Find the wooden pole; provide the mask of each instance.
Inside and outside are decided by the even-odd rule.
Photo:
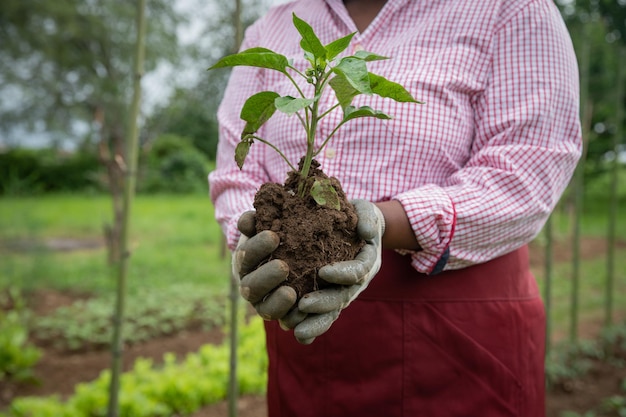
[[[618,202],[618,174],[620,169],[618,155],[620,139],[623,135],[624,111],[625,90],[624,83],[624,67],[626,67],[626,44],[619,44],[618,49],[617,80],[616,87],[616,105],[615,118],[616,130],[613,136],[613,149],[615,153],[612,163],[611,174],[609,212],[607,242],[607,273],[605,287],[605,326],[610,326],[613,321],[613,295],[615,275],[615,256]]]
[[[238,319],[239,301],[240,297],[239,292],[239,283],[237,278],[231,273],[229,297],[230,299],[230,347],[229,392],[228,399],[229,417],[235,417],[239,414],[237,409],[239,394],[238,374],[237,363],[238,329]],[[243,39],[243,28],[241,16],[241,9],[242,7],[241,0],[236,0],[233,18],[235,33],[235,53],[239,48]]]
[[[580,271],[580,241],[581,237],[580,226],[582,211],[584,188],[584,168],[586,149],[585,151],[589,130],[588,125],[589,105],[588,100],[590,56],[590,36],[589,29],[590,22],[584,23],[584,32],[580,55],[581,59],[580,66],[581,71],[580,90],[580,112],[582,124],[583,144],[583,151],[582,156],[575,171],[573,180],[574,204],[573,229],[572,240],[572,282],[571,299],[570,322],[570,341],[575,342],[578,338],[579,293]]]
[[[123,325],[125,304],[127,275],[130,256],[129,239],[130,219],[132,203],[135,192],[138,152],[138,129],[137,122],[141,100],[141,80],[144,72],[145,40],[146,23],[145,18],[145,6],[146,0],[137,0],[136,26],[137,34],[134,66],[133,95],[126,132],[126,150],[125,161],[122,161],[124,176],[124,188],[120,250],[121,256],[117,266],[117,287],[116,300],[113,324],[111,379],[109,389],[108,417],[119,417],[119,401],[120,379],[122,364],[123,342]]]
[[[552,327],[551,317],[552,315],[552,289],[553,267],[553,220],[551,215],[547,221],[545,227],[546,246],[545,249],[545,269],[544,300],[546,315],[546,347],[545,351],[546,357],[550,352],[551,345]]]

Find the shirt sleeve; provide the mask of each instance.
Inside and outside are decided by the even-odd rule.
[[[576,59],[568,32],[555,6],[548,0],[535,0],[499,24],[491,43],[492,64],[487,88],[471,100],[475,116],[475,132],[469,161],[440,185],[428,185],[393,197],[402,203],[422,250],[411,254],[413,266],[420,272],[433,274],[445,269],[457,269],[496,258],[529,242],[538,234],[570,180],[581,152],[582,143],[579,119],[578,73]]]
[[[268,181],[267,175],[260,162],[264,146],[253,145],[246,159],[244,169],[240,170],[235,161],[235,147],[239,143],[245,123],[240,117],[240,111],[248,97],[262,90],[263,80],[262,70],[254,67],[238,66],[233,68],[221,102],[217,114],[219,126],[219,138],[216,163],[216,169],[208,175],[210,196],[215,208],[215,216],[225,235],[228,246],[231,250],[235,248],[240,235],[236,225],[241,213],[253,209],[254,196],[261,184]],[[240,49],[244,50],[254,46],[251,42],[258,42],[259,28],[263,21],[258,21],[248,28]]]

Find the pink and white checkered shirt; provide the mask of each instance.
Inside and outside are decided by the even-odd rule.
[[[449,257],[444,269],[456,269],[498,257],[530,241],[540,230],[571,177],[581,150],[577,63],[567,30],[552,0],[389,0],[367,29],[353,37],[350,54],[361,49],[388,56],[389,60],[368,63],[368,70],[405,86],[423,105],[396,102],[376,96],[358,96],[353,105],[367,105],[395,117],[388,121],[360,117],[346,124],[334,135],[324,153],[317,158],[325,172],[341,181],[347,196],[377,202],[396,198],[403,205],[422,250],[411,253],[413,266],[420,272],[432,273],[444,254]],[[239,235],[235,225],[241,213],[252,208],[253,195],[264,181],[283,183],[289,166],[269,147],[259,143],[253,145],[242,172],[235,164],[233,152],[245,123],[238,116],[246,97],[263,90],[296,96],[295,89],[279,72],[239,66],[233,71],[218,113],[220,128],[217,167],[209,176],[210,192],[218,219],[227,235],[229,247],[234,248]],[[341,0],[299,0],[276,7],[247,30],[242,50],[260,45],[287,56],[302,71],[308,66],[299,49],[300,37],[292,23],[292,12],[312,25],[324,45],[357,30]],[[304,131],[297,118],[277,113],[258,133],[281,149],[295,166],[305,150]],[[319,145],[341,118],[341,109],[337,109],[321,121],[317,136]],[[330,88],[319,106],[329,109],[336,101]],[[311,87],[303,82],[301,87],[308,92]]]

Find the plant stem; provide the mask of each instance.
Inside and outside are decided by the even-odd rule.
[[[311,108],[310,121],[309,129],[307,131],[307,149],[305,157],[300,173],[300,181],[298,189],[298,194],[300,197],[304,197],[304,186],[306,182],[315,151],[314,147],[318,118],[318,107],[319,101],[315,100]],[[317,76],[316,78],[315,89],[315,97],[319,94],[322,88],[324,81],[323,77],[318,77],[324,73]]]
[[[312,116],[313,114],[311,125],[309,130],[307,134],[307,149],[304,161],[302,165],[302,169],[300,172],[300,181],[298,189],[298,194],[300,197],[304,197],[304,186],[309,173],[310,167],[313,159],[314,149],[315,130],[316,130],[317,121],[314,116],[316,115],[317,109],[317,103],[315,103],[313,107]]]
[[[308,146],[307,151],[307,157],[310,153],[311,157],[310,160],[317,156],[327,144],[337,131],[346,122],[344,121],[340,122],[331,133],[323,142],[316,151],[314,148],[316,129],[317,122],[326,116],[341,105],[338,103],[332,106],[326,111],[320,115],[317,115],[318,109],[317,105],[318,101],[316,101],[312,111],[312,115],[311,120],[314,120],[314,125],[312,129],[308,131],[310,141],[307,142]],[[315,92],[316,96],[322,92],[328,83],[331,72],[323,73],[322,70],[321,76],[318,80],[315,87]],[[303,165],[303,180],[305,180],[308,175],[309,168],[311,163],[309,160],[306,173]],[[306,166],[306,159],[305,164]]]
[[[298,170],[292,165],[287,157],[274,145],[268,141],[260,137],[256,136],[250,136],[252,139],[257,140],[269,146],[279,154],[285,161],[289,166],[291,170],[296,171]]]
[[[300,121],[302,126],[304,127],[305,131],[308,131],[308,118],[304,117],[298,112],[296,115],[298,117]],[[306,111],[306,114],[308,114],[308,111]]]
[[[327,115],[335,109],[341,105],[338,103],[334,105],[321,115],[320,114],[319,119],[321,119]]]
[[[300,95],[300,96],[304,98],[305,96],[303,92],[293,78],[289,73],[285,72],[285,74],[291,82],[293,84]],[[291,66],[289,66],[289,67],[304,78],[306,79],[306,76],[299,71],[295,68]]]
[[[327,144],[329,141],[339,129],[339,128],[345,124],[345,121],[341,121],[335,128],[324,141],[318,149],[313,155],[314,157],[318,155],[321,151]]]

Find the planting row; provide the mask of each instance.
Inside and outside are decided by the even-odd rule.
[[[111,341],[111,318],[113,301],[109,296],[78,301],[68,306],[59,308],[49,315],[35,317],[27,307],[19,291],[14,288],[0,293],[0,381],[9,380],[16,382],[32,382],[33,378],[32,369],[41,356],[41,351],[29,341],[34,340],[38,346],[46,347],[61,351],[72,352],[107,348]],[[210,329],[224,325],[224,302],[206,294],[194,286],[176,286],[167,291],[145,291],[140,294],[129,294],[124,320],[125,342],[131,345],[158,337],[173,334],[186,329]]]
[[[219,345],[205,345],[196,353],[189,354],[180,362],[172,354],[166,354],[162,365],[157,366],[147,359],[141,359],[136,361],[132,370],[122,375],[120,395],[120,417],[159,417],[188,416],[204,406],[226,399],[229,374],[229,350],[226,344]],[[0,417],[87,417],[106,416],[110,373],[106,370],[94,381],[77,385],[74,394],[66,402],[56,397],[23,397],[14,400],[5,413],[0,413]],[[256,316],[246,324],[241,324],[238,354],[239,370],[239,389],[242,394],[262,394],[265,390],[267,359],[263,347],[265,342],[262,327],[262,320]]]

